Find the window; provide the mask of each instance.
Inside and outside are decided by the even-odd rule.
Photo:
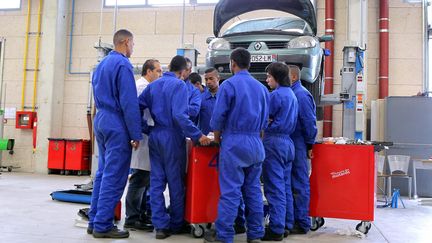
[[[0,10],[18,9],[20,9],[21,5],[21,0],[0,0]]]
[[[117,0],[117,6],[143,6],[147,4],[147,0]],[[107,6],[112,7],[116,5],[116,0],[105,0],[105,6]]]
[[[159,6],[174,6],[183,5],[184,0],[117,0],[117,6],[120,7],[138,7]],[[185,0],[186,5],[212,4],[216,4],[219,0]],[[116,0],[105,0],[105,6],[108,7],[114,7],[116,3]],[[0,2],[4,1],[5,2],[10,2],[6,0],[0,0]]]
[[[219,0],[194,0],[198,3],[196,4],[210,4],[214,3],[215,4],[219,2]]]
[[[160,5],[183,5],[183,0],[148,0],[148,4],[151,5],[155,6]],[[189,4],[189,0],[185,0],[185,3],[188,4]]]

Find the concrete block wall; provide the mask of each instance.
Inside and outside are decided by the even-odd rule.
[[[422,88],[422,64],[421,5],[404,3],[400,0],[391,0],[390,8],[390,95],[413,95]],[[160,7],[156,8],[120,8],[118,12],[117,29],[126,28],[135,34],[135,50],[130,62],[139,65],[149,58],[158,58],[163,64],[167,64],[180,45],[182,7]],[[102,25],[100,25],[101,13],[101,1],[76,0],[72,58],[72,72],[89,72],[96,63],[97,54],[93,46],[100,36],[103,42],[111,43],[113,31],[113,8],[103,8]],[[7,11],[0,11],[0,36],[6,38],[6,46],[4,68],[4,81],[6,85],[6,107],[20,107],[21,99],[22,77],[27,0],[23,0],[21,10]],[[68,75],[69,53],[69,37],[72,6],[70,4],[67,16],[67,53],[64,61],[66,66],[63,90],[55,90],[63,94],[63,110],[62,119],[56,119],[62,123],[51,125],[61,126],[61,137],[70,138],[89,138],[86,117],[89,75]],[[193,44],[201,53],[198,59],[199,64],[204,64],[207,49],[206,38],[213,35],[213,5],[204,6],[187,6],[185,18],[185,42]],[[36,161],[31,146],[31,131],[17,130],[13,119],[5,123],[5,137],[12,137],[16,139],[16,153],[11,156],[3,152],[3,164],[10,164],[21,166],[23,171],[35,171],[35,164],[46,164],[46,161]],[[371,100],[377,99],[378,93],[378,14],[378,1],[369,1],[368,23],[369,27],[368,34],[368,108]],[[335,92],[340,88],[339,70],[342,64],[342,51],[346,38],[346,0],[336,0],[335,78]],[[341,136],[341,106],[334,106],[333,136]],[[318,32],[321,36],[324,32],[324,0],[317,2]],[[276,11],[260,11],[241,15],[240,19],[269,16],[278,16],[284,14]],[[35,42],[34,37],[30,37],[28,68],[34,67]],[[28,83],[26,89],[26,105],[31,105],[33,74],[28,72]],[[32,8],[31,31],[36,31],[37,11],[38,1],[32,0]],[[47,141],[38,141],[38,143],[47,143]]]

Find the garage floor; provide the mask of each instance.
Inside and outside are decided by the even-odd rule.
[[[84,205],[52,201],[49,194],[53,191],[61,189],[73,189],[74,184],[88,183],[89,177],[46,175],[12,172],[13,173],[4,172],[0,177],[0,242],[14,243],[19,242],[33,242],[62,242],[66,243],[77,242],[112,242],[108,240],[97,240],[86,234],[85,229],[75,226],[76,212],[87,205]],[[285,242],[402,242],[430,242],[432,223],[432,206],[419,206],[417,201],[404,199],[407,209],[394,209],[388,208],[376,210],[376,219],[368,235],[363,239],[350,235],[342,235],[337,233],[350,233],[358,221],[327,219],[324,227],[315,232],[310,233],[304,236],[290,236]],[[134,231],[127,240],[116,240],[116,242],[169,242],[184,243],[203,242],[202,239],[194,239],[187,235],[173,236],[163,241],[155,240],[154,234]],[[241,235],[236,238],[236,242],[246,242],[246,235]]]

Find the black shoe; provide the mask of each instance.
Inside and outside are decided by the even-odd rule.
[[[87,227],[87,231],[86,229],[87,234],[93,234],[93,228]]]
[[[135,223],[136,221],[132,222],[125,222],[123,226],[125,228],[130,229],[134,229],[135,227]]]
[[[99,232],[93,231],[93,237],[96,238],[128,238],[129,236],[129,232],[126,230],[119,230],[115,225],[110,231],[106,232]]]
[[[290,231],[290,234],[305,234],[308,232],[299,226],[298,225],[294,225],[294,227],[288,231]]]
[[[154,228],[154,226],[150,223],[148,223],[140,221],[136,221],[134,227],[136,229],[145,231],[149,232],[153,232]]]
[[[277,234],[273,232],[270,228],[266,228],[265,231],[264,237],[260,240],[265,241],[282,241],[284,237],[284,234]]]
[[[244,225],[238,225],[234,224],[235,235],[236,234],[242,234],[246,232],[246,229]]]
[[[261,243],[261,240],[259,239],[247,239],[247,243]]]
[[[213,229],[211,229],[207,231],[204,234],[204,243],[217,242],[224,242],[222,241],[218,239],[217,240],[217,235],[215,230]]]
[[[169,237],[170,235],[171,237],[171,231],[168,229],[157,229],[156,232],[156,239],[165,239]]]
[[[290,230],[286,228],[285,227],[284,234],[284,238],[287,238],[289,234],[291,234]]]

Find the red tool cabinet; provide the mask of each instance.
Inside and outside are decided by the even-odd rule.
[[[316,230],[325,223],[323,217],[346,219],[361,220],[356,229],[366,234],[370,228],[370,221],[374,220],[376,178],[374,155],[374,146],[370,145],[346,145],[324,144],[316,144],[313,149],[314,157],[312,160],[312,172],[310,178],[310,190],[311,194],[310,203],[310,214],[312,217],[312,230]]]
[[[196,237],[201,237],[204,233],[204,227],[201,225],[196,225],[194,224],[210,223],[215,221],[217,216],[217,208],[220,195],[218,176],[219,147],[215,146],[191,146],[188,157],[188,163],[186,187],[186,197],[185,220],[193,225],[193,229],[192,234]]]
[[[91,154],[90,147],[90,143],[88,140],[78,139],[66,139],[66,149],[65,166],[65,170],[77,171],[80,172],[84,171],[88,171],[90,167],[90,158]]]
[[[49,142],[48,149],[48,164],[47,166],[49,170],[64,170],[65,166],[65,140],[61,138],[48,138]]]

